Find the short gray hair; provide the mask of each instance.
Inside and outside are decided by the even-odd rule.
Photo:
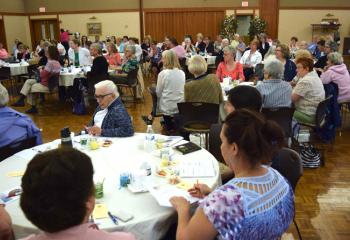
[[[9,95],[7,90],[0,82],[0,107],[4,107],[8,104],[9,100]]]
[[[223,52],[231,52],[229,53],[233,54],[233,56],[234,58],[236,54],[236,50],[233,46],[229,45],[230,46],[227,46],[223,48]]]
[[[273,56],[269,56],[265,61],[264,59],[264,72],[268,74],[272,79],[282,79],[282,78],[284,74],[284,67],[283,63]]]
[[[207,63],[205,59],[201,56],[199,55],[195,55],[189,59],[188,68],[189,72],[193,74],[198,76],[203,74],[207,72]]]
[[[136,52],[136,47],[133,45],[128,44],[125,48],[125,50],[127,50],[131,52],[133,54],[137,53]]]
[[[95,89],[104,88],[108,89],[110,93],[112,93],[116,96],[114,97],[119,97],[119,93],[117,87],[113,81],[109,80],[104,80],[94,85]]]
[[[333,53],[329,53],[327,56],[328,61],[329,60],[331,64],[335,65],[339,65],[343,64],[344,60],[343,62],[343,58],[341,54],[337,52],[331,52]]]
[[[100,44],[96,43],[92,43],[90,46],[90,48],[95,48],[93,49],[97,50],[98,54],[101,55],[102,55],[102,48]]]
[[[337,52],[338,50],[338,44],[334,41],[327,41],[325,44],[325,46],[329,47],[333,52]]]

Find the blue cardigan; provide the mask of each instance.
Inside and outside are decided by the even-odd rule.
[[[122,102],[120,97],[119,97],[112,102],[108,107],[108,111],[102,123],[101,128],[102,129],[101,136],[108,137],[128,137],[133,136],[134,130],[132,124],[131,119]],[[89,125],[90,126],[94,126],[94,119],[96,112],[103,110],[98,106]]]
[[[294,62],[289,59],[286,59],[284,74],[284,81],[288,81],[289,82],[293,80],[296,75],[296,66]]]

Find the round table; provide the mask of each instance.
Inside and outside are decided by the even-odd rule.
[[[64,86],[66,87],[73,86],[75,77],[76,78],[86,78],[86,77],[85,73],[91,71],[91,66],[81,67],[75,67],[73,66],[69,68],[62,68],[61,73],[60,71],[59,86]],[[111,73],[115,71],[116,70],[108,70],[108,73]]]
[[[25,62],[22,62],[18,63],[6,63],[2,66],[10,68],[11,76],[16,76],[29,73],[28,72],[28,69],[29,63]]]
[[[141,193],[132,193],[128,188],[119,188],[119,174],[126,171],[131,171],[139,168],[144,162],[148,162],[152,167],[152,175],[146,177],[148,182],[166,186],[169,184],[167,180],[155,175],[154,167],[160,158],[143,150],[144,134],[135,134],[135,136],[127,138],[109,138],[114,142],[109,148],[101,148],[97,150],[82,150],[91,157],[94,167],[95,176],[105,177],[104,186],[104,198],[96,200],[107,205],[109,211],[113,211],[122,210],[135,216],[131,221],[124,223],[119,220],[119,225],[114,225],[111,219],[107,218],[96,221],[101,229],[108,231],[125,231],[133,233],[137,239],[160,239],[166,232],[170,224],[174,221],[175,213],[174,209],[170,207],[161,207],[149,192]],[[33,150],[29,149],[16,154],[0,163],[0,193],[21,185],[21,177],[8,177],[9,172],[25,170],[27,164],[35,153]],[[201,150],[185,155],[180,154],[175,151],[173,157],[180,164],[184,161],[207,161],[211,162],[215,172],[215,177],[206,178],[182,178],[189,183],[194,183],[199,179],[200,183],[205,183],[212,187],[218,186],[221,182],[217,160],[211,154],[202,148]],[[36,233],[40,231],[27,220],[19,206],[19,199],[6,204],[6,209],[10,214],[12,219],[14,232],[17,238],[26,236],[31,233]],[[41,150],[58,147],[59,140],[39,146]],[[81,147],[79,143],[75,143],[79,148]],[[183,140],[177,144],[187,142]],[[77,136],[74,141],[79,140]]]

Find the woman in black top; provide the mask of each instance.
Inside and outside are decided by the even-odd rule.
[[[94,76],[105,76],[107,79],[108,75],[108,67],[109,65],[105,57],[103,56],[102,55],[102,49],[99,44],[95,43],[92,43],[90,47],[90,53],[93,58],[94,58],[93,63],[91,69],[90,73],[89,71],[89,76],[93,77]]]
[[[198,33],[197,36],[197,41],[195,45],[196,49],[197,49],[197,53],[202,52],[204,53],[205,51],[206,45],[203,41],[203,35],[200,33]]]
[[[263,59],[264,57],[265,53],[266,54],[270,47],[269,42],[268,44],[266,34],[262,33],[259,36],[259,45],[258,49],[262,56]]]
[[[211,42],[210,37],[207,36],[205,37],[203,42],[205,43],[205,53],[206,51],[208,55],[213,55],[214,51],[214,45],[212,41]]]

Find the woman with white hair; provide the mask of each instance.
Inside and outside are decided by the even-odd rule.
[[[346,66],[343,61],[343,58],[341,54],[337,52],[331,52],[333,53],[329,53],[327,57],[328,61],[327,62],[327,67],[326,65],[325,70],[321,75],[321,79],[323,84],[327,84],[332,82],[336,84],[337,84],[339,93],[338,96],[338,103],[341,103],[350,101],[350,79],[349,72]]]
[[[217,104],[223,102],[222,90],[217,76],[214,74],[207,74],[207,63],[202,56],[197,55],[192,57],[189,61],[188,68],[189,72],[194,75],[194,79],[188,81],[185,85],[185,102],[201,102]]]
[[[132,72],[137,71],[139,63],[135,55],[136,51],[136,47],[132,45],[128,45],[127,44],[124,50],[124,57],[122,65],[122,69],[121,74],[117,74],[116,76],[112,76],[112,80],[117,84],[126,84],[131,85],[135,83],[136,79],[137,78],[129,80],[128,75]]]
[[[113,137],[127,137],[132,136],[134,132],[132,124],[131,119],[122,102],[120,97],[116,86],[111,80],[105,80],[95,84],[95,96],[98,106],[94,114],[92,119],[86,128],[89,134],[96,136]]]
[[[277,59],[273,56],[269,56],[264,62],[264,80],[261,84],[257,85],[256,89],[260,92],[263,100],[263,107],[268,108],[291,107],[291,99],[292,89],[291,85],[287,82],[282,80],[284,73],[284,66],[282,62]]]
[[[241,63],[235,61],[235,57],[236,51],[232,46],[228,46],[223,49],[224,61],[219,64],[217,69],[216,74],[221,83],[222,82],[224,78],[229,78],[232,80],[237,80],[244,81],[245,79],[243,72],[243,67]]]

